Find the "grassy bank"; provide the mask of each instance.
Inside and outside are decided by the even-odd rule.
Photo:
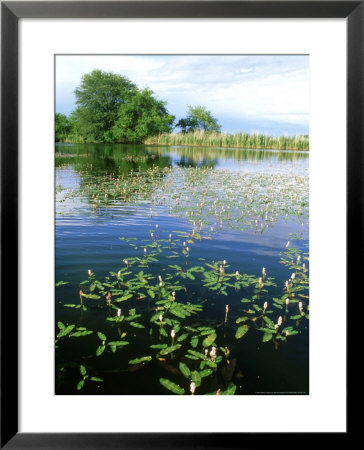
[[[286,136],[274,137],[261,134],[255,134],[239,133],[233,134],[196,131],[191,133],[163,134],[158,136],[147,138],[143,143],[150,145],[177,145],[200,146],[231,147],[253,149],[267,149],[290,150],[309,150],[309,136],[299,135],[290,137]]]
[[[85,141],[81,136],[72,134],[67,134],[69,135],[64,135],[58,136],[58,140],[56,140],[56,143],[78,144],[82,143],[86,142]]]

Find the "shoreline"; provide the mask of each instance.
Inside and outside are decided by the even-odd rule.
[[[218,146],[203,144],[139,144],[151,147],[161,147],[166,146],[164,147],[178,148],[199,147],[220,150],[234,150],[257,151],[262,151],[283,152],[298,152],[305,153],[309,152],[309,149],[274,148],[270,147],[251,147],[229,146]]]
[[[152,143],[137,143],[139,144],[132,143],[110,142],[75,142],[59,141],[54,144],[73,145],[87,145],[91,144],[96,145],[128,145],[152,147],[160,147],[181,148],[196,147],[213,149],[220,150],[233,150],[256,151],[285,152],[292,152],[309,153],[309,149],[282,148],[266,147],[254,147],[226,146],[219,146],[203,144],[176,144],[168,143],[170,144]]]

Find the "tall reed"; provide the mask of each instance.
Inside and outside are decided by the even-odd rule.
[[[194,132],[170,134],[162,134],[148,138],[144,142],[144,144],[153,145],[175,145],[198,146],[228,147],[254,149],[268,149],[291,150],[309,150],[309,137],[305,135],[287,136],[283,136],[275,137],[262,134],[255,134],[241,133],[232,134],[226,133],[206,132],[199,130]]]
[[[69,135],[62,136],[59,142],[64,143],[71,143],[75,144],[84,143],[85,141],[86,140],[82,137],[78,135],[73,134],[69,134]]]

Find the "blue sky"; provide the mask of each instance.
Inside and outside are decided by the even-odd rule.
[[[141,88],[147,87],[153,90],[157,98],[167,101],[167,109],[178,119],[185,116],[188,105],[196,106],[201,105],[207,107],[222,126],[222,131],[231,132],[258,132],[276,135],[309,134],[309,57],[304,55],[246,55],[242,56],[214,55],[81,55],[57,55],[56,60],[56,111],[68,115],[75,107],[74,89],[78,86],[83,75],[95,69],[114,72],[127,77]]]

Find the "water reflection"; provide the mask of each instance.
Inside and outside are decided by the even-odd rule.
[[[107,144],[56,144],[56,148],[55,163],[57,168],[66,165],[70,165],[79,172],[96,175],[103,174],[114,174],[118,175],[131,172],[138,169],[145,170],[154,166],[160,168],[171,167],[172,163],[171,158],[167,155],[156,152],[148,152],[144,146],[131,145]]]
[[[56,298],[56,323],[70,324],[93,331],[92,335],[78,339],[71,337],[60,340],[56,355],[58,383],[56,394],[75,394],[80,372],[80,364],[84,364],[90,374],[105,379],[102,386],[87,382],[81,392],[88,394],[164,394],[168,392],[159,382],[160,378],[171,377],[177,384],[189,383],[178,371],[179,358],[198,369],[200,363],[183,356],[191,345],[192,334],[182,341],[183,350],[171,357],[155,358],[150,345],[170,344],[170,326],[164,338],[150,318],[155,313],[156,295],[167,298],[160,288],[177,291],[177,302],[181,308],[188,302],[198,303],[203,309],[201,314],[182,319],[181,324],[193,327],[212,327],[216,330],[218,351],[227,346],[232,356],[218,373],[205,381],[199,393],[212,392],[231,383],[236,384],[239,394],[254,394],[258,392],[308,392],[308,319],[296,322],[297,303],[292,294],[289,314],[272,300],[284,302],[285,282],[294,270],[282,264],[281,256],[287,241],[295,242],[292,254],[306,252],[308,240],[308,153],[208,148],[87,144],[69,145],[56,145],[56,185],[57,201],[56,240],[56,279],[67,283],[58,287]],[[299,328],[298,333],[287,340],[283,334],[263,343],[263,334],[259,327],[269,326],[268,318],[274,324],[281,314],[289,326]],[[119,341],[125,332],[130,345],[115,353],[107,342],[102,355],[96,355],[100,339],[95,332],[102,332],[111,341]],[[120,327],[111,320],[119,307],[132,318],[134,309],[140,315],[141,329],[125,319]],[[237,338],[238,318],[249,315],[250,330],[243,339]],[[104,300],[110,288],[114,299],[130,290],[130,297],[109,307]],[[217,286],[215,272],[221,271],[217,262],[226,259],[225,285]],[[153,354],[153,362],[144,366],[130,365],[131,360]],[[86,310],[78,309],[80,290],[100,297],[84,299]],[[258,282],[263,266],[274,281],[264,280],[265,292]],[[264,300],[270,302],[264,324],[261,312]],[[85,280],[89,270],[96,274],[98,284]],[[167,318],[174,327],[181,317],[172,313]],[[120,293],[119,272],[131,270],[125,277]],[[306,300],[306,285],[296,293]],[[227,302],[230,308],[228,320],[223,323]],[[199,351],[206,336],[201,334]],[[235,284],[248,279],[247,285]],[[282,343],[275,350],[279,336]]]
[[[308,170],[309,157],[308,152],[300,151],[252,150],[221,148],[198,147],[126,145],[122,144],[56,144],[56,168],[67,164],[71,165],[78,171],[95,174],[106,173],[118,174],[127,173],[138,169],[143,170],[154,167],[206,167],[219,169],[240,170],[246,171],[251,170],[265,172],[273,171],[276,164],[280,163],[280,170],[293,170],[298,174],[302,174]]]

